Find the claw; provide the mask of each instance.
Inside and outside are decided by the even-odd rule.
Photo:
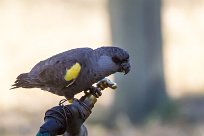
[[[101,90],[98,88],[93,86],[91,87],[85,91],[84,90],[85,94],[90,93],[93,95],[97,98],[102,95]],[[89,91],[89,92],[88,93],[88,91]]]
[[[100,98],[98,97],[102,95],[102,94],[101,90],[105,90],[103,89],[110,87],[108,88],[116,89],[117,88],[117,84],[114,82],[113,82],[106,78],[105,78],[101,80],[96,84],[97,87],[92,86],[84,91],[85,94],[90,94],[90,93],[97,98]]]
[[[117,84],[113,82],[107,78],[105,78],[103,79],[97,83],[97,88],[98,86],[101,90],[105,90],[104,89],[109,87],[113,89],[116,89],[117,88]]]

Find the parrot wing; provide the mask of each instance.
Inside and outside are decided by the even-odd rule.
[[[41,85],[42,84],[48,86],[59,86],[57,87],[62,88],[70,85],[74,83],[75,79],[78,77],[81,70],[81,66],[79,62],[73,60],[71,61],[66,61],[60,60],[58,61],[52,65],[46,65],[42,66],[42,68],[39,73],[37,78]]]
[[[70,86],[70,85],[74,83],[74,82],[80,74],[81,71],[83,71],[84,66],[87,62],[87,57],[91,54],[93,50],[89,48],[77,48],[79,49],[70,50],[56,55],[52,57],[40,62],[31,70],[30,75],[36,79],[40,82],[40,84],[48,86],[57,86],[61,88]]]

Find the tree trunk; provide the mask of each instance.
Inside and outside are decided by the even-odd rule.
[[[137,123],[141,122],[153,112],[154,112],[164,104],[168,102],[168,98],[165,91],[165,87],[163,69],[162,39],[161,34],[161,18],[160,14],[161,6],[161,0],[109,0],[110,17],[111,23],[113,45],[121,47],[125,49],[130,53],[131,66],[131,71],[128,75],[121,78],[121,75],[116,77],[116,81],[118,84],[118,90],[116,93],[115,103],[114,106],[116,113],[122,112],[128,115],[128,116],[133,123]]]

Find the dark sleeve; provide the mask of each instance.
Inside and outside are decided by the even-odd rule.
[[[75,136],[88,136],[88,132],[86,127],[83,125],[82,125],[80,129],[80,133],[76,135],[74,135]],[[64,135],[62,136],[73,136],[73,135],[71,135],[66,131]]]

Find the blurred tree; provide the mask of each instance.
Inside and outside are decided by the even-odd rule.
[[[139,123],[143,122],[145,118],[149,116],[156,111],[158,114],[161,110],[161,107],[165,107],[165,106],[169,101],[165,89],[163,70],[162,41],[161,32],[161,19],[160,15],[161,5],[161,0],[109,0],[110,17],[111,23],[113,45],[116,45],[126,49],[130,54],[131,66],[131,72],[127,76],[122,79],[116,75],[116,81],[119,86],[119,91],[117,91],[115,101],[114,107],[114,111],[118,113],[122,112],[128,115],[130,119],[133,123]]]

